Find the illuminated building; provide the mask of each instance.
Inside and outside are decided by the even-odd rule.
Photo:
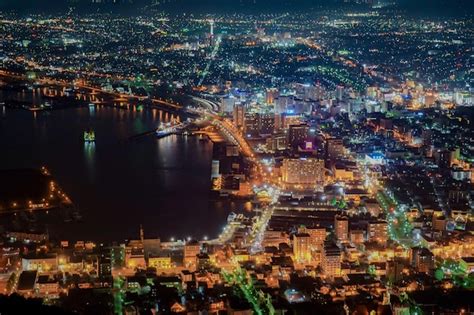
[[[58,270],[58,259],[57,254],[53,253],[48,254],[31,254],[27,255],[22,258],[22,270],[27,271],[37,270],[38,271],[54,271]]]
[[[280,95],[279,97],[274,100],[275,106],[275,111],[274,109],[275,114],[281,114],[286,113],[287,107],[290,101],[290,96],[284,95]]]
[[[285,113],[281,115],[282,119],[281,125],[280,128],[287,129],[288,129],[293,125],[297,126],[302,124],[302,122],[301,115],[286,113]]]
[[[368,223],[368,232],[367,230],[368,237],[368,241],[375,242],[380,244],[384,244],[386,243],[388,239],[387,230],[387,222],[383,221],[372,221]]]
[[[221,189],[222,187],[222,177],[220,173],[220,161],[218,160],[212,160],[211,172],[211,176],[212,190],[217,191]]]
[[[169,269],[172,267],[171,258],[172,257],[166,256],[158,256],[150,255],[148,258],[148,267],[152,267],[158,269]]]
[[[111,259],[112,267],[115,268],[121,268],[125,266],[125,254],[126,250],[124,244],[122,244],[118,246],[111,246]]]
[[[226,152],[225,156],[228,157],[235,157],[239,156],[239,149],[237,145],[229,144],[228,143],[225,147],[225,152]]]
[[[338,100],[342,100],[343,98],[344,91],[344,87],[340,85],[339,84],[336,88],[336,99]]]
[[[107,278],[112,276],[112,265],[111,252],[110,248],[102,247],[99,250],[98,259],[97,257],[98,271],[98,276],[101,280],[101,281]]]
[[[274,132],[275,124],[275,116],[271,113],[262,113],[258,114],[258,131],[260,135],[269,135],[273,133]]]
[[[38,243],[48,241],[49,238],[47,233],[43,233],[23,232],[22,232],[11,231],[7,232],[7,237],[16,241],[24,241]]]
[[[126,248],[125,261],[126,267],[129,268],[133,269],[137,268],[142,269],[146,267],[146,263],[145,258],[144,251],[143,247],[135,246],[127,246]]]
[[[434,255],[428,248],[415,247],[410,249],[410,262],[413,267],[419,272],[424,273],[430,273],[434,270],[435,264]]]
[[[350,233],[350,241],[352,244],[359,245],[364,243],[365,239],[365,232],[362,230],[351,230]]]
[[[267,149],[273,151],[283,151],[287,149],[287,136],[284,134],[275,134],[268,138],[267,137],[266,143]]]
[[[228,114],[233,113],[236,100],[233,96],[226,96],[228,97],[223,97],[221,100],[221,112],[224,113]]]
[[[335,232],[336,238],[338,242],[344,243],[348,242],[349,238],[349,222],[347,217],[346,216],[336,215],[335,218],[335,222],[334,224],[335,228]]]
[[[385,159],[385,156],[381,153],[377,152],[373,152],[375,153],[366,154],[366,162],[373,165],[383,164]]]
[[[269,104],[274,104],[275,100],[276,99],[277,99],[279,94],[278,89],[274,88],[271,88],[266,90],[266,103]],[[286,103],[285,106],[286,108]],[[284,110],[283,111],[284,113]]]
[[[371,214],[371,216],[376,217],[378,217],[381,212],[381,208],[379,203],[378,203],[373,199],[368,199],[370,200],[366,200],[365,205],[366,210],[367,208],[367,212]]]
[[[280,243],[281,244],[284,243],[288,243],[288,236],[285,232],[277,230],[278,231],[269,230],[265,230],[264,234],[263,245],[264,247],[273,246],[278,247]]]
[[[241,104],[239,104],[234,107],[233,116],[233,121],[236,127],[241,128],[243,128],[245,123],[245,107]]]
[[[433,214],[432,223],[433,230],[438,231],[442,231],[446,230],[446,226],[447,222],[446,217],[443,215],[439,215]]]
[[[211,268],[212,266],[209,255],[205,253],[200,253],[196,255],[197,263],[197,269],[199,270],[203,270]]]
[[[312,249],[322,249],[322,245],[323,246],[326,239],[327,231],[326,233],[326,228],[322,227],[318,227],[316,228],[306,228],[305,232],[309,234],[311,238],[311,245]]]
[[[337,159],[342,158],[345,154],[345,150],[342,139],[335,138],[331,138],[327,140],[327,155],[329,159]]]
[[[289,126],[288,137],[288,143],[289,147],[294,148],[301,144],[308,138],[309,130],[309,126],[306,124],[302,124],[298,125],[293,125]]]
[[[398,257],[394,257],[394,259],[392,260],[387,261],[387,268],[386,266],[387,272],[387,276],[391,281],[396,282],[400,281],[403,278],[405,269],[407,264],[404,258]]]
[[[184,247],[184,252],[183,263],[186,268],[196,269],[197,258],[197,255],[200,254],[201,250],[199,242],[195,240],[191,240],[186,243]]]
[[[59,281],[48,275],[38,275],[35,287],[36,294],[37,296],[50,299],[59,297],[60,290]]]
[[[339,276],[341,272],[341,252],[339,248],[335,244],[331,243],[326,243],[323,248],[321,260],[321,266],[325,275],[331,277]]]
[[[218,160],[212,160],[211,173],[211,179],[214,178],[216,178],[220,176],[220,161]]]
[[[332,169],[334,177],[336,180],[347,181],[352,181],[354,178],[354,171],[350,169],[343,164],[339,163],[335,163]]]
[[[214,20],[211,19],[209,22],[210,26],[210,31],[209,36],[210,46],[213,46],[214,44],[214,28],[215,24]]]
[[[324,184],[324,161],[312,158],[301,158],[299,159],[284,159],[281,169],[282,179],[283,183],[288,186],[292,186],[303,189],[308,188],[314,189],[317,188],[322,188]]]
[[[311,239],[310,235],[307,233],[298,233],[293,236],[293,252],[295,259],[296,263],[309,263],[311,260],[311,248],[310,250]]]
[[[257,113],[246,113],[245,116],[244,131],[246,135],[254,135],[258,134],[259,130],[259,118]]]

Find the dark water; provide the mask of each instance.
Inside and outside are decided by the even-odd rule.
[[[160,120],[170,119],[170,114],[152,109],[141,111],[104,107],[92,109],[87,107],[39,112],[35,113],[18,109],[3,109],[0,105],[0,169],[29,168],[45,165],[82,213],[84,222],[56,224],[53,230],[59,238],[74,240],[83,239],[111,241],[138,236],[139,225],[143,224],[146,237],[177,238],[194,237],[199,239],[205,236],[216,237],[221,230],[229,213],[243,207],[228,201],[216,201],[209,197],[212,142],[200,141],[194,137],[172,136],[158,140],[152,135],[130,140],[130,136],[156,128]],[[96,133],[96,143],[92,145],[84,144],[82,140],[83,131],[93,127]]]

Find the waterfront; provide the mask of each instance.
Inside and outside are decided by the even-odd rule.
[[[171,114],[157,109],[146,109],[140,112],[134,107],[123,109],[107,107],[82,107],[33,113],[25,110],[11,109],[0,109],[0,146],[2,150],[0,157],[1,169],[36,168],[46,165],[61,186],[81,211],[84,220],[78,222],[51,226],[51,230],[64,239],[118,240],[138,236],[139,225],[143,225],[147,237],[175,238],[196,237],[216,237],[223,227],[230,211],[242,209],[242,205],[227,201],[214,200],[209,196],[212,144],[208,141],[200,141],[194,137],[171,136],[158,140],[152,135],[130,140],[129,137],[155,128],[160,122],[171,119]],[[94,129],[96,134],[96,144],[85,144],[82,140],[82,132],[90,128]]]

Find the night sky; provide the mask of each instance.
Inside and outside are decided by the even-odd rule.
[[[305,10],[311,8],[317,9],[323,6],[340,6],[345,5],[342,0],[198,0],[165,0],[165,4],[161,8],[173,11],[184,11],[188,10],[212,13],[218,12],[249,11],[254,13],[285,10]],[[43,11],[54,11],[67,9],[68,7],[73,6],[82,10],[112,10],[125,5],[115,5],[111,4],[105,5],[90,4],[90,0],[0,0],[0,9],[14,9],[21,13],[24,12],[30,12],[38,10]],[[398,0],[399,6],[415,14],[446,15],[459,15],[472,14],[474,11],[474,1],[470,0]],[[117,0],[124,2],[134,2],[133,8],[152,2],[151,0]],[[130,10],[131,5],[126,5],[128,10]]]

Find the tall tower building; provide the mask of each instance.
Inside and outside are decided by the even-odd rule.
[[[339,248],[335,244],[331,243],[326,243],[323,249],[322,253],[321,262],[321,266],[325,275],[331,277],[339,276],[341,272],[341,252]]]
[[[341,100],[343,99],[344,91],[344,87],[340,85],[339,84],[336,88],[336,99],[340,101]]]
[[[209,21],[210,25],[210,36],[213,37],[214,35],[214,20],[211,20]]]
[[[309,263],[311,260],[311,238],[309,234],[307,233],[299,232],[293,236],[293,249],[294,257],[297,263]]]
[[[348,229],[349,223],[348,219],[346,216],[336,215],[335,218],[335,231],[336,237],[338,242],[344,243],[348,241],[349,239],[349,233]]]
[[[233,119],[235,126],[239,128],[239,129],[244,127],[245,121],[245,109],[244,105],[240,104],[238,104],[234,106]]]
[[[210,27],[209,40],[211,46],[215,45],[214,44],[214,27],[215,23],[213,19],[209,20]]]

